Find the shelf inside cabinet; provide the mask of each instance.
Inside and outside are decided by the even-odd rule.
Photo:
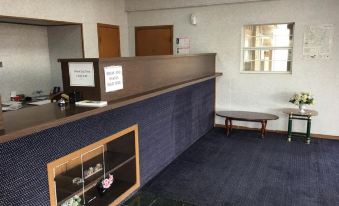
[[[84,180],[85,185],[83,189],[83,184],[73,184],[72,180],[76,177],[82,177],[82,174],[78,172],[78,174],[74,171],[81,171],[80,169],[81,165],[80,165],[60,175],[55,176],[55,181],[57,186],[57,190],[56,190],[58,202],[61,203],[75,195],[81,195],[84,188],[85,192],[96,186],[96,185],[103,177],[102,172],[98,172],[98,173],[91,176]],[[105,155],[105,165],[106,175],[113,172],[121,167],[127,163],[135,159],[135,155],[131,154],[126,154],[106,151],[104,155]],[[99,155],[86,162],[87,165],[94,165],[94,167],[103,156]]]
[[[127,190],[135,184],[130,182],[120,180],[116,180],[111,187],[103,196],[97,195],[95,194],[97,194],[96,188],[92,188],[86,192],[86,196],[96,196],[96,198],[89,202],[84,205],[89,206],[99,206],[108,205],[113,202],[113,201]]]
[[[135,158],[135,155],[133,154],[127,154],[112,152],[106,152],[105,155],[105,165],[106,173],[109,173],[114,171],[130,161]]]

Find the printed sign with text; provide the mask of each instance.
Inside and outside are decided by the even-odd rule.
[[[70,86],[74,86],[91,87],[95,87],[94,76],[94,70],[93,63],[91,62],[69,62],[69,72],[70,82]]]
[[[105,91],[107,92],[111,92],[123,89],[123,79],[122,66],[109,66],[104,68],[105,76]]]

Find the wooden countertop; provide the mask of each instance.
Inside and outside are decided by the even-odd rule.
[[[127,97],[111,102],[106,106],[101,108],[79,107],[73,105],[69,105],[63,110],[55,103],[48,104],[40,106],[32,107],[10,112],[3,113],[4,123],[4,130],[0,131],[0,143],[11,141],[27,135],[70,122],[78,120],[82,118],[94,115],[130,104],[137,102],[188,86],[212,79],[222,75],[222,73],[214,73],[216,74],[205,76],[200,78],[178,83],[140,94]]]

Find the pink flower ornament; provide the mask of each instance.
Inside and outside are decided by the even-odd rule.
[[[112,184],[114,180],[113,175],[109,174],[109,178],[107,178],[103,180],[102,180],[101,184],[102,182],[102,186],[104,189],[108,189]]]

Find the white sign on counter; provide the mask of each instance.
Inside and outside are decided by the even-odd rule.
[[[68,63],[69,67],[69,72],[70,82],[70,86],[90,87],[95,87],[94,74],[94,67],[92,62],[70,62]]]
[[[118,65],[120,66],[110,66],[104,67],[105,79],[105,91],[107,92],[111,92],[123,89],[123,79],[122,66]]]

